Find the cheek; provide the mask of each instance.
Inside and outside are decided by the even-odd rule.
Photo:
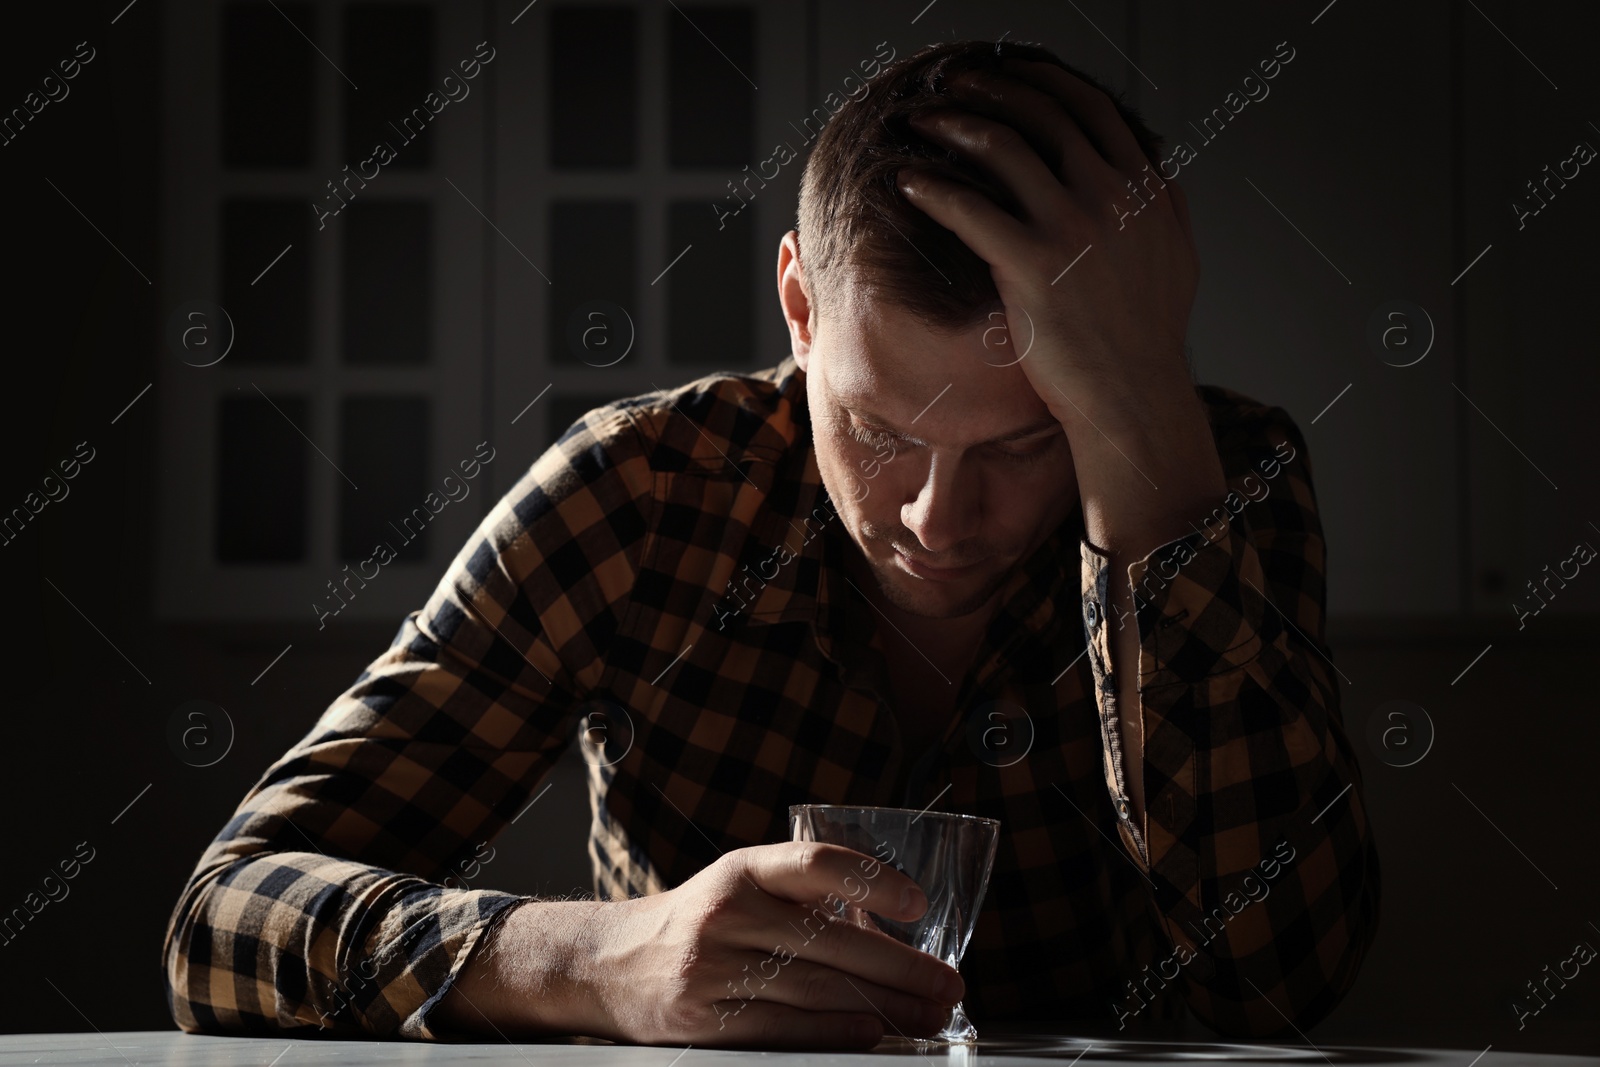
[[[813,447],[819,468],[831,480],[840,479],[855,468],[855,461],[852,457],[852,451],[848,446],[836,440],[829,438],[815,440]]]
[[[880,470],[876,477],[869,478],[862,476],[855,479],[855,492],[860,495],[841,502],[840,512],[846,518],[850,531],[860,534],[863,523],[871,524],[875,531],[899,525],[899,510],[895,484],[886,470]]]
[[[873,491],[865,504],[867,511],[875,513],[892,513],[897,515],[901,504],[910,499],[914,499],[918,490],[909,464],[905,463],[903,457],[888,465],[880,467],[877,476],[869,481]]]
[[[853,479],[846,474],[841,488],[851,487],[858,496],[848,496],[835,502],[852,538],[861,543],[868,531],[863,528],[870,525],[870,533],[877,537],[889,536],[902,529],[902,505],[915,497],[916,491],[902,457],[892,463],[879,465],[876,476]]]
[[[873,466],[862,467],[861,460],[871,460],[871,453],[862,449],[853,442],[829,439],[816,441],[814,445],[818,465],[834,507],[841,515],[850,516],[858,512],[864,507],[871,508],[873,499],[880,493],[881,471],[876,477],[872,476]]]

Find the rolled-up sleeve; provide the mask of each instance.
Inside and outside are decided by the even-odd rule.
[[[462,548],[423,609],[407,616],[393,642],[321,716],[306,736],[268,769],[200,859],[168,923],[163,950],[169,1005],[175,1022],[186,1031],[224,1033],[319,1031],[327,1034],[432,1039],[426,1017],[495,922],[524,897],[475,886],[491,839],[517,815],[573,736],[584,699],[599,671],[598,644],[623,609],[637,570],[652,479],[637,432],[625,412],[593,411],[535,463]]]
[[[1231,494],[1211,516],[1197,516],[1194,530],[1128,566],[1140,636],[1138,683],[1143,760],[1130,767],[1117,734],[1116,685],[1108,676],[1113,626],[1090,627],[1091,661],[1101,708],[1105,773],[1125,848],[1149,876],[1151,904],[1171,951],[1151,968],[1176,988],[1195,1016],[1225,1036],[1267,1036],[1309,1027],[1328,1014],[1348,990],[1377,931],[1380,873],[1357,764],[1340,711],[1339,674],[1325,641],[1325,550],[1304,439],[1283,410],[1254,406],[1217,437]],[[1085,599],[1109,604],[1110,557],[1086,542],[1080,546]],[[1128,814],[1128,774],[1142,774],[1144,818]]]

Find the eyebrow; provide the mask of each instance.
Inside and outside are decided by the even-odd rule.
[[[1038,435],[1048,430],[1060,428],[1060,424],[1054,416],[1047,415],[1034,423],[1016,430],[976,443],[982,445],[1006,443]],[[883,429],[899,436],[914,439],[911,435],[895,428],[890,421],[860,407],[854,407],[848,404],[840,404],[846,411],[864,421],[875,424]]]

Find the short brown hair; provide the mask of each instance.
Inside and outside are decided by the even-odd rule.
[[[1116,93],[1043,47],[1016,42],[960,41],[932,44],[884,69],[860,97],[852,95],[823,128],[810,153],[802,177],[796,226],[801,263],[820,315],[847,276],[870,294],[911,312],[930,327],[954,332],[977,323],[1002,306],[987,263],[949,231],[907,200],[896,187],[896,171],[907,164],[922,163],[976,187],[1016,214],[1011,198],[982,171],[915,132],[906,121],[911,114],[941,106],[957,106],[945,95],[947,81],[963,71],[997,69],[1001,61],[1010,57],[1054,63],[1108,94],[1153,165],[1159,163],[1162,141]]]

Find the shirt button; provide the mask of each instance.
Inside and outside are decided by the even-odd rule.
[[[1099,614],[1097,602],[1091,599],[1085,602],[1084,615],[1087,624],[1091,630],[1095,629],[1099,620]]]
[[[1119,798],[1117,802],[1117,808],[1119,816],[1122,820],[1129,820],[1129,808],[1127,799]]]

